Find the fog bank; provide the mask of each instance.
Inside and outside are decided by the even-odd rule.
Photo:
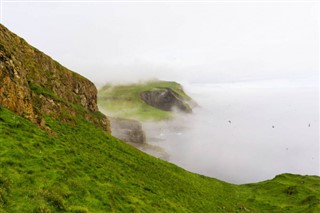
[[[101,85],[110,82],[134,82],[151,78],[158,78],[179,81],[188,81],[214,83],[228,81],[237,81],[245,79],[282,78],[298,77],[302,75],[314,77],[318,73],[319,49],[319,30],[318,7],[317,2],[277,2],[255,1],[247,2],[243,1],[235,2],[199,2],[193,1],[155,2],[151,1],[141,2],[70,2],[59,3],[15,2],[5,1],[2,5],[2,23],[27,41],[65,66]]]
[[[302,80],[293,82],[274,80],[272,81],[248,82],[217,84],[184,84],[186,90],[198,103],[201,107],[195,108],[193,115],[182,115],[172,121],[153,124],[144,124],[149,142],[165,149],[169,156],[168,160],[188,170],[234,183],[244,183],[260,181],[272,178],[276,175],[282,173],[293,173],[315,175],[319,175],[319,117],[318,88],[311,84],[305,84]]]

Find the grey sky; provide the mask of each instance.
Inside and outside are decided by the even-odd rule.
[[[51,56],[62,64],[96,82],[101,83],[117,80],[134,80],[150,78],[158,78],[194,82],[209,82],[232,81],[251,79],[300,78],[317,79],[319,54],[318,11],[317,3],[313,2],[297,3],[248,3],[244,2],[234,3],[189,3],[185,2],[171,3],[64,3],[17,3],[3,2],[2,14],[3,24],[39,49]]]

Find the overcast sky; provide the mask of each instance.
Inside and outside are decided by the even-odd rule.
[[[132,81],[149,78],[158,78],[170,80],[194,82],[218,82],[254,79],[297,78],[318,79],[319,47],[318,7],[316,2],[285,3],[245,2],[220,3],[216,2],[207,3],[185,2],[166,3],[156,2],[81,3],[15,3],[7,1],[2,3],[2,23],[12,31],[24,38],[31,44],[52,57],[67,67],[87,77],[94,82],[103,83],[111,81],[128,80]]]

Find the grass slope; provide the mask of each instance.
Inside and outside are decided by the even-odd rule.
[[[98,101],[100,108],[104,111],[109,115],[116,117],[136,119],[144,121],[149,120],[163,120],[172,118],[173,114],[170,112],[161,110],[144,103],[140,98],[140,93],[144,91],[149,91],[153,90],[157,88],[170,88],[177,93],[187,100],[191,100],[191,98],[187,95],[184,92],[181,85],[175,82],[163,81],[151,81],[147,82],[138,84],[120,85],[115,86],[111,85],[107,85],[100,89],[98,93]]]
[[[174,165],[152,157],[122,142],[84,120],[74,117],[75,124],[62,123],[47,117],[46,124],[59,135],[50,136],[32,123],[0,106],[0,212],[166,212],[289,212],[314,212],[319,211],[320,189],[320,178],[315,176],[281,175],[272,180],[261,183],[237,186],[217,180],[188,172]]]

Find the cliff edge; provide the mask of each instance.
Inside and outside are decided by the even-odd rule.
[[[72,122],[72,117],[81,116],[98,127],[110,133],[110,126],[108,118],[99,112],[97,104],[97,90],[93,83],[78,74],[71,71],[61,65],[40,51],[30,45],[23,39],[16,35],[0,24],[0,104],[21,116],[26,118],[44,128],[49,130],[45,123],[44,117],[49,116],[53,118],[67,122]]]

